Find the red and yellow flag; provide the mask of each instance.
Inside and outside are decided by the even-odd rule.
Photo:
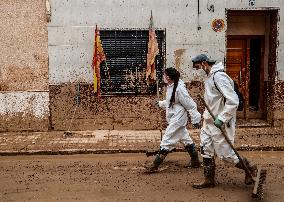
[[[151,13],[149,29],[149,40],[148,45],[147,62],[146,73],[146,77],[147,85],[156,81],[156,72],[155,63],[155,59],[159,52],[157,40],[155,30],[153,24],[154,24],[153,21],[152,10]]]
[[[94,53],[93,58],[92,65],[94,72],[93,76],[94,80],[94,93],[97,93],[98,96],[100,96],[100,66],[101,62],[105,61],[106,60],[106,56],[105,56],[100,38],[100,35],[98,27],[96,26],[95,34],[94,49]]]

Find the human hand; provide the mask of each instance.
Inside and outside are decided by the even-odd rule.
[[[222,127],[223,123],[222,121],[217,118],[214,120],[214,125],[218,128],[220,129]]]
[[[201,124],[200,123],[199,123],[192,124],[193,128],[196,129],[200,129],[201,128]]]

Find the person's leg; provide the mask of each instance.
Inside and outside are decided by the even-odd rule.
[[[154,161],[153,162],[150,166],[146,166],[147,171],[150,172],[157,172],[158,170],[158,168],[162,163],[166,157],[168,153],[174,149],[176,147],[174,147],[177,143],[179,140],[178,134],[177,131],[179,129],[176,124],[169,124],[167,128],[160,144],[160,148],[158,153],[155,157]]]
[[[186,127],[184,126],[180,128],[181,129],[176,132],[178,132],[180,137],[181,137],[180,141],[184,146],[186,151],[187,151],[191,158],[191,160],[188,165],[188,167],[197,168],[199,168],[201,164],[198,157],[198,153],[196,149],[195,145],[191,137],[190,136],[188,131]]]
[[[175,123],[170,123],[166,129],[165,133],[162,138],[162,140],[160,144],[160,148],[164,150],[172,151],[175,147],[178,142],[179,142],[181,137],[180,136],[181,131],[180,133],[182,127]]]
[[[193,188],[200,189],[214,187],[215,185],[215,162],[214,158],[203,158],[204,176],[204,181],[201,183],[195,183],[193,184]]]
[[[221,158],[224,162],[230,164],[228,165],[234,166],[240,169],[245,170],[245,169],[244,165],[240,162],[237,156],[231,147],[227,142],[225,138],[219,129],[216,129],[214,133],[216,133],[211,137],[213,138],[214,146],[217,156]],[[257,172],[257,166],[250,163],[245,157],[241,157],[245,165],[251,173],[255,176]],[[225,131],[227,136],[232,143],[233,145],[234,143],[234,135],[235,129],[232,125],[231,127],[226,127]],[[246,172],[245,173],[245,184],[249,185],[253,183],[254,182],[250,174]]]
[[[160,149],[158,154],[156,155],[154,160],[152,164],[150,166],[146,167],[146,168],[148,172],[157,172],[158,170],[158,168],[162,163],[166,157],[169,152],[170,151],[166,150]]]
[[[200,139],[201,139],[200,147],[201,145],[201,155],[203,158],[204,177],[204,181],[201,183],[195,183],[193,184],[193,188],[199,189],[213,187],[215,186],[215,168],[214,151],[214,147],[213,142],[208,130],[204,130],[206,129],[206,126],[201,129]]]

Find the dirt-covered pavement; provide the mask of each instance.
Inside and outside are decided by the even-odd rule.
[[[0,132],[0,155],[37,154],[68,154],[105,153],[111,153],[124,152],[135,153],[145,151],[145,149],[155,149],[159,148],[161,137],[164,131],[154,130],[96,130],[94,131],[73,131],[71,135],[65,136],[64,131],[32,132]],[[246,150],[284,151],[284,128],[276,127],[254,127],[250,128],[237,128],[235,139],[235,148],[240,150],[248,151]],[[190,128],[189,132],[198,147],[200,140],[200,130],[196,129],[192,130]],[[178,150],[184,149],[183,145],[180,144],[176,146]]]
[[[196,190],[191,187],[192,183],[202,180],[203,176],[203,169],[193,169],[183,168],[189,159],[188,155],[183,152],[169,154],[159,173],[151,174],[144,174],[143,164],[151,161],[153,157],[146,158],[145,154],[99,154],[44,156],[37,155],[27,156],[0,156],[0,201],[233,201],[253,201],[250,196],[253,187],[244,185],[244,172],[235,168],[231,168],[217,160],[217,174],[216,176],[218,184],[215,188],[200,190]],[[268,169],[267,182],[265,188],[265,201],[283,201],[284,195],[284,152],[257,152],[240,152],[264,167]]]

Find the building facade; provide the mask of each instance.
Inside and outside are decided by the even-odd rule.
[[[5,0],[0,2],[1,14],[0,46],[2,47],[0,73],[0,131],[9,131],[30,130],[39,131],[52,129],[57,130],[128,129],[158,129],[162,127],[163,113],[152,107],[150,102],[158,96],[163,97],[162,76],[164,67],[174,67],[180,70],[183,79],[187,84],[191,94],[198,103],[197,95],[202,93],[202,74],[192,68],[191,58],[200,53],[206,53],[216,60],[224,63],[228,74],[239,83],[240,88],[245,97],[245,109],[237,114],[240,120],[262,120],[274,127],[283,125],[284,115],[283,109],[284,73],[283,47],[284,41],[284,25],[281,20],[284,16],[284,2],[280,0],[239,0],[235,1],[221,0],[186,0],[175,1],[165,0],[104,0],[59,0],[29,0],[21,2],[13,0]],[[157,58],[157,69],[158,83],[149,86],[145,84],[145,76],[148,31],[151,12],[153,16],[159,47],[159,54]],[[101,67],[101,78],[102,96],[99,100],[93,92],[93,77],[92,62],[94,46],[95,26],[100,28],[101,39],[108,62]]]

